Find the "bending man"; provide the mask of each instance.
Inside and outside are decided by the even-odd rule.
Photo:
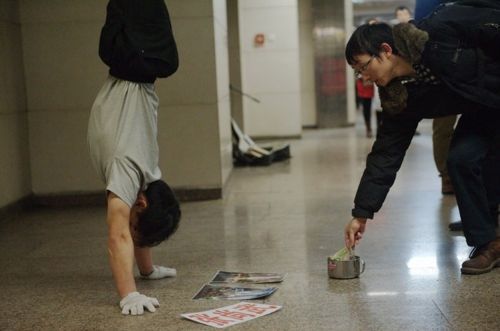
[[[361,76],[376,83],[379,87],[383,110],[386,114],[370,154],[354,201],[353,218],[345,227],[346,246],[350,247],[360,240],[366,228],[366,223],[381,207],[399,169],[418,123],[423,118],[433,118],[455,114],[462,114],[452,139],[448,159],[448,169],[454,188],[468,246],[474,247],[468,260],[462,264],[461,273],[474,274],[485,273],[500,265],[500,239],[496,233],[500,187],[500,68],[500,5],[495,1],[478,1],[463,1],[441,6],[425,20],[419,22],[419,29],[410,24],[401,24],[391,28],[385,24],[365,25],[358,28],[348,42],[346,49],[346,60]]]

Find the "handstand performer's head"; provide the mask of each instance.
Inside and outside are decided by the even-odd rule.
[[[130,222],[132,237],[136,246],[143,247],[152,247],[157,245],[171,236],[177,230],[181,216],[181,212],[178,201],[170,187],[163,180],[159,180],[149,184],[146,190],[139,194],[135,203],[131,210],[131,218]]]

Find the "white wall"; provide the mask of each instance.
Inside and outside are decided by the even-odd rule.
[[[1,0],[0,5],[0,152],[0,184],[2,188],[0,192],[0,208],[31,194],[31,183],[29,154],[28,131],[24,77],[24,73],[22,57],[21,27],[19,17],[19,10],[17,1],[11,0]]]
[[[242,85],[242,90],[261,100],[261,103],[255,103],[247,98],[243,98],[244,128],[246,133],[255,137],[263,136],[268,137],[301,136],[301,89],[300,80],[298,10],[297,0],[239,0],[239,10],[240,40]],[[263,47],[254,47],[254,36],[259,33],[263,33],[267,39]]]

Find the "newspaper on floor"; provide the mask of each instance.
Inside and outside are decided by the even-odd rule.
[[[206,284],[196,293],[192,300],[205,299],[215,299],[238,300],[247,300],[266,297],[274,293],[277,289],[276,287],[260,288],[251,288],[243,287],[227,286],[215,284]]]
[[[278,283],[282,282],[284,278],[284,274],[272,273],[251,273],[235,272],[221,271],[217,271],[211,282],[212,283],[254,283],[258,284],[263,283]]]
[[[181,314],[181,316],[192,321],[217,328],[223,328],[248,321],[260,317],[273,313],[281,309],[283,306],[244,302],[240,302],[240,303],[215,309],[194,313]]]

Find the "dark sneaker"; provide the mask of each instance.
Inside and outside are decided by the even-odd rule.
[[[464,274],[479,274],[486,273],[490,271],[495,267],[500,267],[500,238],[496,238],[496,239],[490,242],[490,243],[479,248],[474,248],[470,255],[470,259],[466,261],[462,264],[461,272]]]

